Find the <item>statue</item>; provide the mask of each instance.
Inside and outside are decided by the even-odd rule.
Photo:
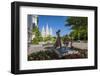
[[[57,34],[57,38],[55,43],[54,46],[55,48],[60,47],[61,48],[62,47],[61,42],[60,34],[60,30],[59,30],[55,33]]]

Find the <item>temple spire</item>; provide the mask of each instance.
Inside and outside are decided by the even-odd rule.
[[[52,36],[52,32],[53,32],[51,27],[49,27],[48,22],[45,27],[43,25],[42,29],[42,33],[41,31],[42,37],[45,37]]]
[[[51,26],[50,28],[50,34],[52,37],[52,31],[53,33]]]
[[[46,28],[46,36],[50,35],[49,34],[49,27],[47,23]]]

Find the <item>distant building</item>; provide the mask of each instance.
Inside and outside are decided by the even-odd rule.
[[[43,25],[42,30],[42,32],[41,32],[43,39],[45,37],[52,36],[52,28],[48,26],[48,23],[45,28]]]
[[[35,38],[35,34],[31,32],[33,31],[32,30],[36,25],[38,28],[38,16],[32,15],[28,15],[28,43],[32,43],[30,42],[34,39],[32,38]]]

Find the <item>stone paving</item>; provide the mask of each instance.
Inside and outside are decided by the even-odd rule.
[[[40,44],[38,45],[30,45],[30,47],[28,49],[28,55],[34,52],[37,52],[41,50],[42,51],[48,50],[47,49],[46,47],[52,47],[48,49],[54,49],[53,48],[53,45],[46,45],[44,46]],[[83,49],[87,49],[88,48],[88,44],[87,43],[79,42],[81,43],[77,42],[73,42],[72,46],[74,46],[76,48]]]
[[[73,42],[72,46],[76,47],[74,48],[84,49],[88,49],[88,43],[80,42],[81,43],[77,42]]]
[[[53,45],[45,45],[45,46],[38,44],[40,45],[30,45],[29,49],[28,50],[28,55],[34,52],[44,51],[48,49],[46,47],[52,47],[53,49]],[[51,48],[49,48],[49,49],[50,49]]]

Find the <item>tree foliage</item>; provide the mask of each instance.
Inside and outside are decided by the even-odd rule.
[[[43,39],[40,32],[38,27],[36,26],[32,29],[32,33],[36,36],[35,37],[32,41],[33,44],[37,44],[41,41],[43,40]]]
[[[69,18],[65,20],[67,21],[64,22],[66,22],[65,26],[70,26],[72,30],[72,33],[71,31],[70,36],[74,38],[74,40],[87,40],[87,29],[88,21],[87,23],[88,19],[87,17],[67,17]]]

